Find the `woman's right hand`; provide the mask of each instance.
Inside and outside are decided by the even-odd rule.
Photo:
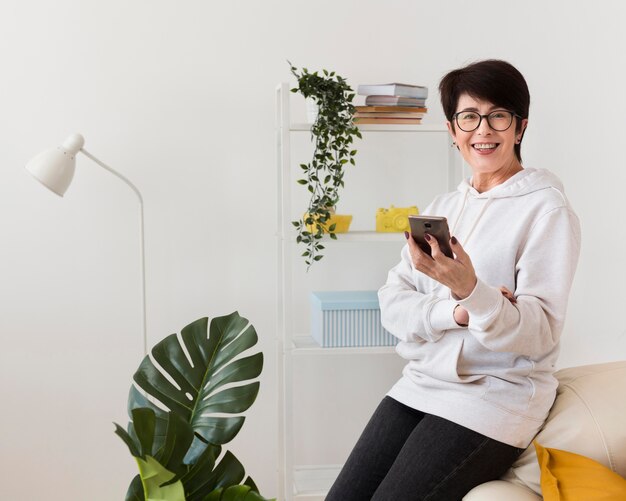
[[[454,320],[459,326],[464,327],[468,326],[469,322],[469,313],[461,305],[457,305],[453,311]]]
[[[436,238],[428,234],[424,235],[431,248],[431,256],[422,250],[408,232],[405,233],[413,268],[421,272],[450,289],[455,300],[466,299],[476,286],[477,278],[470,258],[456,238],[452,237],[449,242],[454,255],[453,259],[448,257],[442,251]]]

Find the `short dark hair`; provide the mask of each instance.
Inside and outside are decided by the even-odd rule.
[[[449,72],[442,79],[439,85],[441,101],[445,116],[451,123],[454,131],[455,125],[453,119],[458,103],[459,97],[465,93],[475,98],[487,101],[514,112],[525,120],[529,116],[530,96],[527,84],[522,74],[512,65],[506,61],[491,59],[473,63],[466,66]],[[520,144],[516,144],[514,148],[517,158],[521,163],[521,139]],[[521,123],[518,119],[515,126],[518,133],[521,128]]]

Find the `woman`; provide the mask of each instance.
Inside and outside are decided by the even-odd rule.
[[[473,175],[461,183],[457,191],[437,197],[423,213],[449,219],[454,260],[443,255],[435,238],[430,236],[432,259],[408,236],[399,264],[390,271],[386,283],[379,291],[382,324],[399,339],[397,353],[408,361],[402,376],[379,405],[326,499],[332,501],[460,500],[472,487],[501,476],[532,440],[546,418],[555,396],[557,383],[553,375],[569,293],[578,258],[580,241],[579,223],[564,194],[560,181],[548,171],[521,167],[521,144],[527,124],[530,98],[526,82],[518,70],[504,61],[486,60],[452,71],[443,78],[439,88],[450,134]]]

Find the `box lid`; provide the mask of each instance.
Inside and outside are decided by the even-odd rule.
[[[379,304],[377,291],[364,291],[315,291],[311,293],[311,305],[317,309],[326,310],[370,309],[379,309]]]

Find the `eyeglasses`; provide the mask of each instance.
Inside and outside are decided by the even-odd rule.
[[[482,115],[473,111],[463,111],[455,113],[453,116],[457,125],[462,131],[471,132],[477,129],[480,125],[483,118],[486,118],[489,126],[492,129],[499,132],[505,131],[510,128],[514,117],[523,118],[514,112],[503,110],[497,110],[485,115]]]

